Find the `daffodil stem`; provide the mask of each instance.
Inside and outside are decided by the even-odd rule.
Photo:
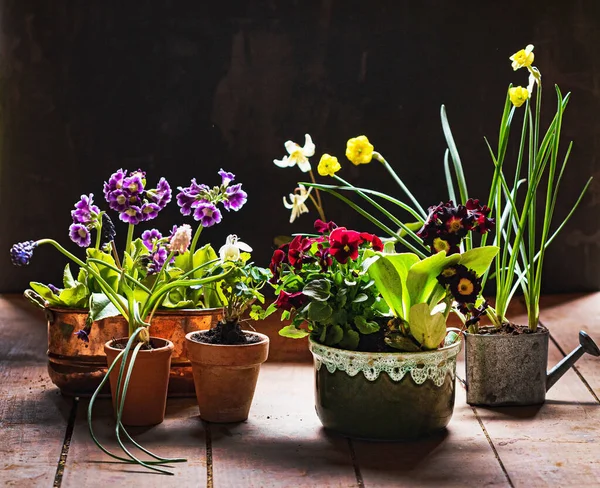
[[[322,202],[319,190],[316,187],[315,190],[317,199],[316,203],[312,196],[310,196],[311,199],[315,205],[316,208],[322,221],[326,222],[326,218],[324,212],[322,204]],[[316,180],[314,174],[312,170],[310,170],[309,173],[312,182],[316,184]]]
[[[385,168],[390,174],[396,182],[409,198],[415,206],[417,211],[426,219],[427,218],[427,214],[423,208],[416,199],[390,165],[387,161],[381,154],[377,152],[373,152],[373,157],[383,164]]]

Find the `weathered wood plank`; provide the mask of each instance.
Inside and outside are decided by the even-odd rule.
[[[356,457],[365,486],[388,487],[409,486],[413,487],[428,486],[509,486],[509,483],[471,407],[466,404],[466,394],[461,382],[456,380],[456,397],[454,414],[445,432],[423,440],[391,443],[378,443],[363,441],[353,441]],[[464,362],[458,361],[457,371],[464,372]]]
[[[566,355],[579,345],[579,330],[585,330],[600,347],[600,292],[589,294],[550,295],[542,298],[541,303],[541,322],[549,328],[552,337]],[[600,358],[586,354],[576,362],[575,367],[582,375],[593,390],[597,399],[600,398]]]
[[[600,486],[600,406],[572,369],[547,393],[547,401],[543,406],[527,407],[478,408],[476,409],[509,475],[515,486],[531,487],[546,486]],[[553,365],[563,357],[554,344],[550,342],[549,365]]]
[[[214,486],[218,488],[285,487],[347,487],[358,486],[348,442],[345,438],[329,435],[325,433],[315,413],[313,396],[314,380],[313,366],[305,364],[267,364],[262,366],[254,401],[248,421],[238,424],[210,424],[212,447]]]
[[[0,484],[7,486],[52,486],[61,452],[72,401],[61,396],[49,380],[46,368],[47,360],[46,356],[47,344],[46,331],[43,316],[37,312],[19,296],[0,296]]]
[[[187,487],[205,486],[207,478],[204,428],[199,417],[195,399],[169,399],[165,421],[161,425],[145,428],[131,428],[130,432],[135,440],[143,446],[156,454],[166,457],[183,457],[189,460],[185,463],[175,463],[171,464],[174,477],[156,473],[136,465],[129,465],[116,461],[99,450],[90,437],[87,424],[87,412],[88,400],[81,400],[79,406],[67,462],[64,473],[62,487],[84,487],[142,485],[149,488]],[[115,424],[110,399],[100,399],[94,411],[94,430],[97,437],[107,448],[116,454],[123,455],[118,448],[114,435]],[[150,458],[132,447],[132,452],[144,459]]]

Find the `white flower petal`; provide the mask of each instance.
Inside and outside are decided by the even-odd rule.
[[[533,51],[534,47],[532,44],[530,44],[526,46],[525,51],[526,55],[528,55]]]
[[[279,160],[275,159],[273,161],[276,166],[283,168],[290,167],[294,165],[294,162],[289,160],[288,156],[284,156],[283,159]]]
[[[303,154],[307,157],[312,157],[315,153],[315,149],[316,149],[315,145],[312,140],[311,136],[309,134],[305,134],[305,144],[303,148],[302,149]]]
[[[283,197],[283,201],[284,207],[288,209],[292,209],[294,206],[294,195],[292,194],[290,194],[290,199],[292,203],[288,203],[285,196]]]
[[[303,160],[305,161],[298,161],[298,163],[297,163],[300,170],[305,173],[311,171],[311,165],[309,161],[307,160]]]
[[[298,150],[299,146],[298,144],[290,140],[287,140],[284,145],[288,153],[291,154],[295,151]]]
[[[253,250],[250,246],[245,243],[241,241],[237,241],[237,246],[241,251],[248,252],[252,252]]]

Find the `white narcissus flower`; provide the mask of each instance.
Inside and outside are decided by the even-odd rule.
[[[219,250],[219,255],[221,260],[226,261],[238,261],[240,258],[240,251],[248,252],[252,252],[252,248],[248,245],[238,239],[237,235],[229,235],[226,240],[226,244],[222,246]]]
[[[290,218],[290,224],[299,216],[304,213],[308,213],[309,211],[308,207],[306,206],[305,201],[309,198],[312,187],[307,190],[304,186],[300,184],[298,188],[296,188],[294,193],[289,194],[291,204],[287,202],[286,197],[283,197],[283,202],[285,207],[292,210]]]
[[[309,134],[305,134],[305,145],[302,147],[296,143],[290,140],[285,142],[285,147],[290,156],[285,156],[280,160],[274,159],[273,161],[275,165],[282,168],[291,167],[297,164],[300,170],[304,172],[308,172],[311,171],[311,165],[308,158],[313,156],[315,153],[315,146]]]
[[[187,224],[182,224],[184,225],[179,226],[172,236],[169,243],[169,250],[172,252],[177,252],[181,254],[186,252],[190,244],[192,235],[192,231],[191,226]]]

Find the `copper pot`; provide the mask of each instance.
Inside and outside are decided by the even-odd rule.
[[[104,344],[109,340],[128,336],[128,324],[122,316],[107,318],[94,323],[89,334],[89,343],[85,343],[73,334],[84,328],[88,310],[63,308],[50,308],[42,301],[34,299],[26,291],[26,296],[44,309],[48,325],[48,372],[53,383],[58,386],[63,394],[73,396],[90,396],[95,390],[106,373],[107,365]],[[185,337],[187,333],[214,327],[222,317],[222,308],[211,309],[177,309],[156,311],[150,329],[151,335],[171,341],[174,345],[172,357],[168,396],[173,397],[179,396],[194,397],[195,391],[190,361],[188,360]],[[108,388],[102,393],[109,394]]]

